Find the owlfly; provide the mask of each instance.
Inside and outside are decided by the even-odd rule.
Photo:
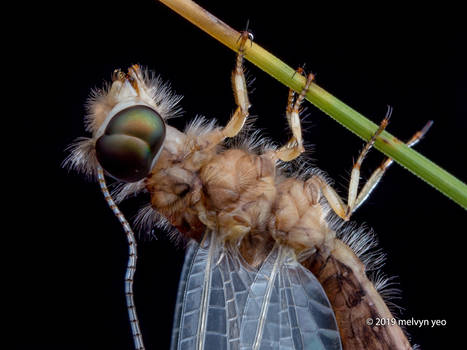
[[[231,79],[237,108],[225,126],[216,125],[215,121],[196,117],[182,132],[169,125],[170,119],[179,113],[179,98],[156,76],[135,64],[126,71],[113,72],[112,83],[91,95],[85,124],[92,137],[78,139],[72,146],[65,165],[97,180],[108,204],[120,221],[128,238],[129,258],[125,282],[126,299],[135,348],[144,349],[133,297],[133,278],[136,266],[136,243],[132,229],[116,204],[140,191],[150,193],[150,203],[140,211],[137,219],[144,230],[150,231],[155,227],[171,227],[176,236],[186,242],[186,256],[179,287],[172,338],[173,349],[412,349],[400,326],[376,327],[365,321],[370,318],[391,319],[392,315],[384,299],[392,280],[379,272],[385,257],[376,247],[374,233],[346,224],[352,214],[365,200],[377,184],[392,161],[387,158],[359,190],[360,168],[365,156],[388,123],[390,109],[377,131],[364,147],[353,166],[346,201],[340,198],[323,172],[302,161],[304,149],[300,118],[300,108],[306,92],[313,83],[314,76],[298,69],[296,74],[306,75],[306,84],[299,94],[290,89],[286,103],[286,117],[292,136],[284,145],[277,147],[260,135],[248,121],[250,105],[243,65],[243,49],[252,38],[245,31],[238,42],[239,49]],[[407,143],[411,147],[420,140],[431,124],[430,122]],[[106,176],[122,184],[111,194],[107,189]]]

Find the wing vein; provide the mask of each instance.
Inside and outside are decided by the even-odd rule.
[[[255,339],[253,346],[253,350],[258,350],[261,344],[262,337],[265,324],[267,316],[267,311],[271,295],[273,289],[276,276],[279,264],[282,258],[282,253],[283,249],[280,245],[278,248],[278,254],[274,262],[271,273],[269,277],[267,286],[261,307],[260,317]]]
[[[211,282],[211,267],[213,258],[213,254],[215,250],[216,246],[215,241],[215,235],[210,233],[209,236],[210,241],[207,259],[206,260],[205,273],[205,277],[203,282],[203,286],[201,304],[201,310],[199,318],[198,328],[197,347],[198,350],[203,350],[206,331],[209,294]]]

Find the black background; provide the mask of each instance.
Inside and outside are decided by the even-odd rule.
[[[230,76],[235,54],[159,3],[148,0],[121,2],[112,1],[40,4],[19,9],[21,20],[11,27],[13,48],[4,55],[13,60],[4,69],[16,77],[5,84],[16,97],[14,116],[22,119],[9,118],[22,132],[9,153],[12,159],[6,172],[15,195],[8,203],[7,220],[16,223],[5,235],[12,239],[3,250],[10,254],[3,286],[11,293],[6,302],[11,311],[6,318],[12,329],[4,339],[12,341],[15,349],[130,349],[132,345],[124,299],[123,282],[127,253],[126,236],[100,194],[98,186],[62,169],[60,164],[66,156],[65,147],[77,137],[85,135],[82,122],[85,101],[91,88],[102,86],[114,70],[138,63],[149,67],[171,82],[176,92],[183,95],[184,117],[172,122],[180,128],[199,113],[224,124],[235,107],[230,86]],[[466,181],[467,81],[464,46],[466,35],[457,16],[460,9],[425,4],[413,9],[389,3],[367,6],[332,3],[322,6],[302,1],[288,1],[276,6],[267,2],[231,1],[199,1],[201,5],[236,29],[244,29],[247,21],[257,43],[294,67],[304,64],[315,73],[318,84],[375,122],[380,122],[389,104],[395,109],[388,131],[405,140],[432,118],[435,123],[429,134],[417,147],[420,152],[461,179]],[[397,302],[406,309],[401,319],[446,320],[447,326],[407,328],[414,341],[426,349],[438,349],[452,346],[462,327],[465,291],[462,285],[465,265],[463,245],[465,210],[399,166],[395,164],[385,176],[380,186],[352,219],[374,228],[389,259],[384,269],[390,275],[397,275],[403,298]],[[183,260],[183,249],[172,246],[163,233],[157,233],[159,240],[141,240],[135,286],[136,302],[147,349],[168,349],[178,278]],[[305,140],[312,145],[314,164],[328,173],[336,182],[336,189],[345,196],[351,165],[364,143],[308,103]],[[256,79],[251,90],[252,114],[259,115],[257,125],[272,139],[284,142],[287,138],[284,114],[288,89],[247,62],[248,73]],[[362,174],[365,179],[379,164],[383,155],[373,150],[364,164]],[[122,205],[122,210],[131,218],[147,197]]]

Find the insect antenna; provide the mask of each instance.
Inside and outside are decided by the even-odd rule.
[[[97,174],[100,187],[101,190],[107,203],[121,223],[126,234],[129,248],[129,255],[125,277],[125,293],[126,301],[130,322],[135,348],[137,350],[143,350],[145,349],[140,328],[135,306],[133,294],[133,288],[134,274],[136,270],[137,252],[137,246],[133,231],[122,213],[119,209],[109,192],[106,183],[103,170],[101,166],[97,166]]]

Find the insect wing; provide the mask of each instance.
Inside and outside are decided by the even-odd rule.
[[[171,350],[192,349],[239,349],[240,335],[241,313],[247,301],[250,286],[253,282],[256,272],[246,269],[240,262],[238,258],[234,258],[228,250],[222,248],[208,236],[201,246],[192,240],[188,246],[179,286],[172,338]]]
[[[241,340],[241,349],[305,349],[322,350],[341,349],[340,338],[334,314],[323,288],[313,274],[302,266],[290,253],[286,247],[276,246],[270,254],[259,270],[254,282],[250,287],[250,291],[242,319]]]
[[[238,254],[215,241],[214,234],[201,245],[191,241],[188,247],[179,287],[172,340],[172,350],[205,349],[320,349],[324,350],[341,349],[340,339],[335,318],[329,302],[322,287],[312,273],[297,262],[286,247],[276,245],[258,270],[249,269]]]

